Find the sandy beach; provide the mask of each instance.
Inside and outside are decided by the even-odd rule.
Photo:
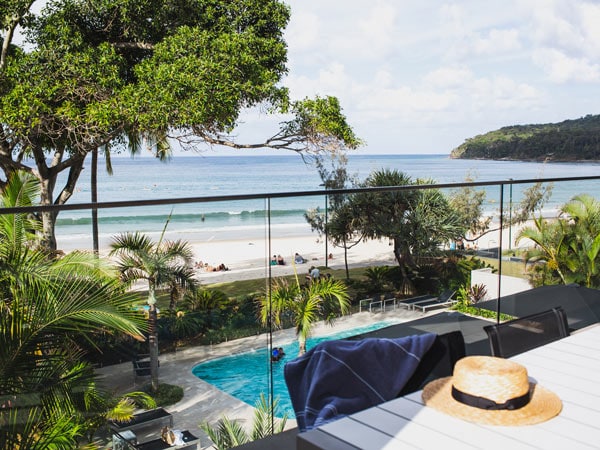
[[[205,284],[228,282],[239,280],[283,276],[297,273],[304,276],[311,266],[324,267],[335,269],[344,269],[344,248],[333,246],[330,241],[326,247],[324,239],[319,239],[316,234],[302,236],[286,237],[276,237],[269,239],[244,239],[224,241],[191,242],[197,262],[207,263],[211,266],[215,267],[222,263],[227,267],[227,271],[210,272],[205,270],[197,270],[197,277]],[[349,267],[361,267],[373,265],[397,265],[389,239],[363,241],[348,250],[347,255]],[[491,231],[474,242],[471,247],[481,250],[498,247],[501,241],[503,250],[510,248],[517,250],[515,240],[521,228],[532,225],[529,223],[513,226],[512,230],[504,229],[500,238],[500,231]],[[269,261],[275,255],[281,255],[286,265],[270,265]],[[298,253],[306,259],[305,264],[294,264],[294,253]],[[524,248],[530,242],[521,242],[518,248]],[[333,258],[326,258],[329,254]],[[492,228],[498,225],[492,224]]]
[[[295,271],[302,276],[306,274],[311,266],[322,267],[326,266],[333,269],[344,269],[344,249],[332,246],[329,242],[326,252],[324,240],[318,240],[313,236],[301,237],[275,238],[270,242],[253,240],[219,241],[192,244],[197,260],[213,266],[217,266],[222,263],[228,267],[228,271],[209,272],[202,269],[197,271],[198,277],[204,284],[208,284],[248,279],[262,278],[270,275],[275,277],[294,274]],[[362,242],[348,251],[348,263],[350,267],[363,266],[373,264],[394,264],[393,247],[389,246],[387,241],[369,241]],[[269,262],[273,255],[282,255],[285,265],[270,265]],[[302,264],[294,264],[294,253],[298,253],[307,261]],[[331,254],[332,258],[326,258]]]
[[[314,234],[308,234],[295,236],[263,238],[245,238],[225,240],[219,239],[218,235],[207,241],[188,241],[194,251],[194,263],[216,267],[223,263],[229,270],[223,271],[212,271],[202,268],[196,270],[197,278],[205,285],[244,280],[292,275],[296,272],[303,277],[307,274],[311,266],[338,270],[345,268],[344,249],[337,247]],[[387,239],[362,241],[347,251],[348,264],[350,268],[374,265],[396,265],[392,246]],[[491,231],[468,246],[483,251],[489,248],[497,248],[500,243],[500,231]],[[504,229],[502,235],[502,246],[505,251],[509,248],[516,249],[515,240],[521,228],[531,223],[512,227],[512,231]],[[271,257],[280,255],[284,259],[285,265],[270,265]],[[294,264],[294,253],[298,253],[307,261],[302,264]],[[100,255],[108,257],[109,249],[107,245],[100,249]],[[171,236],[166,238],[186,240],[186,234]],[[70,251],[75,248],[70,246],[63,246],[63,250]],[[519,248],[526,246],[528,242],[521,242]]]

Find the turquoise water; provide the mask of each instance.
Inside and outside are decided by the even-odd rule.
[[[211,360],[197,365],[192,369],[192,373],[199,378],[213,385],[232,396],[254,407],[262,391],[268,397],[269,389],[269,365],[273,366],[273,387],[274,397],[279,399],[279,407],[275,414],[281,418],[286,411],[289,418],[295,418],[284,377],[283,370],[284,364],[298,356],[298,345],[296,341],[282,345],[286,355],[279,361],[271,363],[267,347],[247,352]],[[307,342],[307,349],[313,348],[317,343],[327,340],[341,339],[393,325],[398,322],[384,321],[365,326],[356,328],[321,337],[309,338]]]
[[[296,155],[227,157],[211,156],[175,156],[170,163],[162,163],[153,158],[113,158],[114,175],[109,177],[103,169],[98,172],[98,202],[133,200],[202,197],[243,194],[276,193],[323,190],[317,170]],[[272,199],[268,206],[265,200],[234,201],[209,203],[183,204],[171,206],[104,209],[99,210],[99,233],[102,244],[118,233],[135,230],[147,233],[160,233],[170,213],[169,232],[178,233],[176,237],[198,242],[215,240],[263,237],[268,209],[270,223],[280,237],[309,235],[311,231],[304,217],[305,210],[317,207],[324,208],[325,197],[305,197]],[[430,178],[436,183],[454,183],[463,182],[468,173],[478,181],[595,175],[600,175],[600,163],[549,163],[502,161],[451,160],[447,155],[355,155],[349,153],[347,172],[361,182],[374,170],[396,169],[414,178]],[[59,242],[78,240],[88,243],[91,230],[91,214],[89,210],[60,212],[56,229]],[[600,189],[600,182],[588,183],[583,186],[579,183],[563,183],[560,187],[556,186],[547,208],[555,209],[576,194],[584,192],[597,196]],[[88,177],[83,174],[69,203],[90,203],[90,186]],[[498,208],[499,187],[487,188],[486,214]],[[515,186],[512,193],[514,202],[520,201],[522,186]]]

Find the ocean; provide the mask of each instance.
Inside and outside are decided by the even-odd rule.
[[[104,169],[104,160],[99,160],[98,187],[98,202],[238,195],[243,194],[280,193],[321,190],[321,180],[315,167],[305,163],[298,154],[263,156],[216,156],[194,155],[176,156],[166,164],[150,157],[135,158],[121,157],[112,159],[114,175],[109,176]],[[307,209],[326,206],[324,196],[272,199],[268,205],[265,200],[257,200],[119,208],[99,210],[99,231],[101,247],[106,245],[116,234],[128,231],[139,231],[158,237],[170,215],[167,231],[172,238],[181,238],[196,242],[238,239],[265,235],[266,209],[270,210],[270,223],[272,232],[281,237],[307,234],[311,231],[303,216]],[[363,181],[372,171],[386,168],[402,171],[414,179],[421,178],[431,179],[436,183],[461,183],[469,175],[477,181],[492,181],[600,175],[600,163],[547,163],[479,160],[454,160],[445,155],[348,155],[348,173]],[[91,214],[89,210],[60,212],[56,230],[59,248],[91,248]],[[545,209],[556,210],[574,195],[584,192],[600,196],[600,181],[583,183],[555,183],[552,197]],[[89,170],[84,170],[69,204],[91,202]],[[499,187],[487,188],[486,211],[493,214],[498,208]],[[505,188],[504,201],[517,203],[521,199],[524,186],[515,185],[510,193]]]

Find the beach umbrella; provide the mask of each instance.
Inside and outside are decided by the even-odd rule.
[[[579,329],[600,322],[600,290],[580,286],[576,284],[569,285],[561,285],[543,286],[509,295],[500,298],[500,312],[517,317],[522,317],[561,306],[566,312],[570,329]],[[493,311],[497,311],[497,300],[490,300],[477,303],[476,307]]]

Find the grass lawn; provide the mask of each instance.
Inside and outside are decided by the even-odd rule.
[[[217,283],[203,286],[212,289],[216,289],[223,292],[230,297],[236,297],[246,295],[250,293],[260,292],[264,292],[266,287],[265,283],[265,279],[255,279],[253,280],[243,280],[224,283]],[[318,268],[322,274],[331,273],[333,278],[338,279],[345,280],[346,274],[345,269],[341,269],[333,270],[322,266]],[[365,271],[367,267],[353,268],[349,270],[351,279],[355,282],[357,281],[366,280]],[[295,282],[295,275],[280,277],[286,279],[290,282]],[[304,275],[300,275],[300,282],[304,283]],[[350,292],[351,297],[354,293]]]
[[[525,263],[521,261],[510,261],[502,260],[502,275],[509,276],[520,278],[527,278],[526,272]],[[493,258],[477,257],[482,261],[491,266],[497,270],[499,265],[497,259]]]

